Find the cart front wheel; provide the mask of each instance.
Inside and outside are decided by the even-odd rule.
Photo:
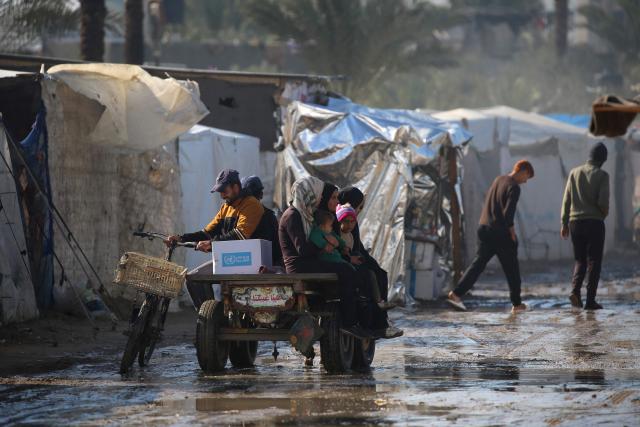
[[[198,316],[196,332],[196,349],[198,361],[200,366],[205,372],[210,373],[220,371],[224,369],[229,355],[229,343],[224,341],[219,341],[220,328],[226,326],[227,322],[224,316],[224,309],[222,303],[214,300],[207,300],[201,305]]]
[[[339,308],[337,304],[333,304],[328,307],[328,312],[332,313],[332,316],[323,317],[321,321],[321,327],[325,331],[320,341],[321,360],[325,370],[331,374],[337,374],[347,372],[351,367],[353,362],[355,341],[353,337],[342,333],[340,330],[342,323]]]

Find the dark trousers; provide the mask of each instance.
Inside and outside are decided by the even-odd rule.
[[[306,258],[304,259],[299,259],[292,265],[287,266],[287,273],[334,273],[338,276],[340,299],[340,309],[343,322],[343,325],[347,327],[352,326],[358,322],[360,313],[360,309],[356,300],[356,289],[363,287],[361,276],[350,264],[324,261],[316,258]]]
[[[361,321],[361,325],[375,330],[384,329],[389,327],[387,312],[379,307],[377,302],[381,300],[387,300],[381,293],[380,274],[372,269],[366,263],[356,266],[356,269],[364,286],[359,293],[367,298],[367,306],[360,317]],[[386,297],[386,276],[384,286]],[[386,272],[380,269],[385,276]]]
[[[213,261],[209,261],[188,272],[186,279],[186,287],[197,312],[204,301],[214,299],[214,293],[211,284],[200,282],[193,282],[191,279],[199,275],[209,275],[213,274]]]
[[[584,220],[576,220],[570,222],[570,231],[574,252],[575,263],[573,275],[573,293],[579,296],[584,279],[588,274],[587,285],[587,304],[595,302],[598,284],[600,277],[604,245],[605,237],[605,228],[604,221],[593,219],[586,219]]]
[[[517,257],[517,243],[512,240],[507,230],[503,229],[494,229],[488,226],[482,225],[478,229],[478,249],[475,257],[471,264],[465,272],[457,286],[453,291],[456,295],[460,297],[467,293],[473,286],[491,258],[495,255],[498,257],[508,282],[511,302],[515,306],[521,304],[521,281],[518,258]]]

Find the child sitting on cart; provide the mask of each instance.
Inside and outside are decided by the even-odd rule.
[[[345,246],[342,252],[343,256],[353,265],[358,266],[363,266],[359,269],[365,269],[368,277],[367,283],[371,286],[371,297],[382,310],[387,310],[393,307],[393,305],[384,301],[380,293],[379,287],[375,275],[364,266],[363,267],[364,259],[362,255],[354,250],[354,237],[352,233],[357,224],[357,214],[354,208],[348,203],[342,205],[338,204],[336,211],[336,216],[339,224],[340,236],[340,240],[345,241]]]
[[[333,225],[335,218],[333,214],[327,211],[319,209],[314,213],[315,225],[310,232],[309,239],[314,245],[323,250],[319,255],[320,259],[328,262],[343,263],[351,265],[343,258],[342,254],[346,248],[346,242],[338,236],[333,230]],[[338,241],[338,247],[331,243],[331,241]],[[329,239],[326,237],[333,237]]]

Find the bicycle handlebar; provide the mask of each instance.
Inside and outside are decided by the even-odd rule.
[[[158,239],[165,241],[167,240],[168,236],[164,234],[152,232],[142,232],[138,231],[133,233],[133,235],[139,237],[144,238],[148,238],[149,240]],[[191,248],[195,248],[198,242],[175,242],[175,246],[186,247]]]

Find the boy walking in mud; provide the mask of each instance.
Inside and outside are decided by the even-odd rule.
[[[447,302],[457,309],[466,312],[466,307],[461,299],[473,286],[493,256],[497,255],[507,279],[510,291],[510,298],[513,305],[512,312],[524,311],[527,307],[521,300],[521,280],[517,255],[518,242],[514,227],[514,220],[517,204],[520,194],[520,186],[534,177],[534,170],[531,164],[525,160],[520,160],[515,164],[511,173],[496,178],[487,193],[477,232],[478,236],[478,247],[476,255],[455,289],[448,294]]]
[[[573,245],[575,261],[572,284],[574,288],[569,298],[572,306],[582,308],[581,289],[584,278],[588,275],[586,303],[583,307],[588,310],[603,309],[595,300],[600,276],[605,237],[605,227],[604,220],[608,214],[609,208],[609,175],[600,168],[607,159],[607,149],[603,143],[599,142],[591,149],[589,159],[587,163],[572,170],[569,175],[566,186],[563,199],[561,217],[562,222],[561,235],[564,240],[570,236]]]

